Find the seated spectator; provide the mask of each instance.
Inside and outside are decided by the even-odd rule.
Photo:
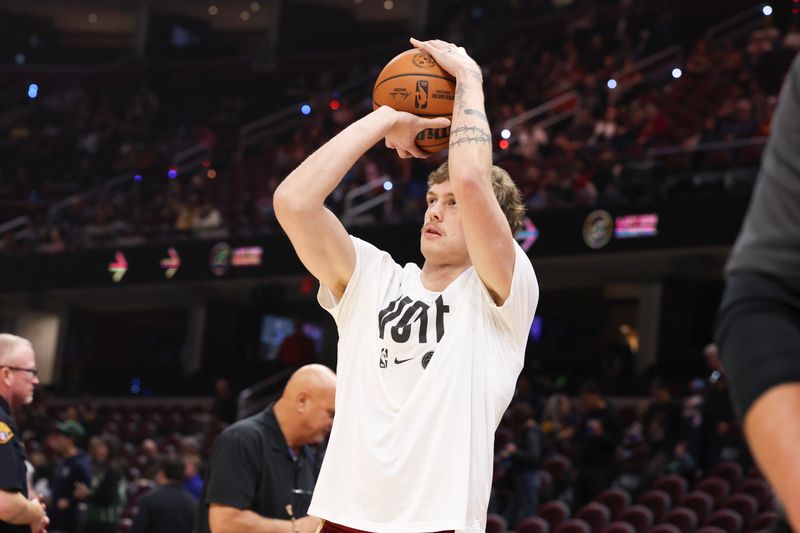
[[[50,532],[66,532],[70,533],[77,531],[79,520],[79,500],[76,496],[76,489],[80,489],[80,485],[87,486],[91,484],[92,476],[90,462],[85,453],[77,446],[77,442],[84,437],[85,431],[79,423],[73,420],[68,420],[55,425],[56,432],[51,438],[51,445],[61,458],[54,469],[54,475],[51,485],[51,499],[47,509],[50,520]]]
[[[542,433],[535,419],[535,413],[533,407],[527,402],[519,402],[511,408],[509,419],[513,438],[499,454],[501,461],[507,463],[511,483],[509,496],[504,514],[509,524],[515,524],[525,517],[534,516],[538,509],[538,475],[542,453]]]

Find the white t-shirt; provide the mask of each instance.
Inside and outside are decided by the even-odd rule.
[[[471,266],[439,294],[422,287],[419,267],[410,263],[401,268],[390,255],[357,238],[352,238],[356,251],[356,268],[340,301],[336,302],[329,289],[320,287],[319,303],[333,315],[339,330],[337,373],[336,416],[321,471],[308,514],[356,529],[379,533],[418,533],[452,530],[474,533],[484,532],[492,478],[494,433],[512,397],[524,360],[525,346],[539,296],[538,284],[530,261],[518,245],[510,296],[501,308],[497,306]]]

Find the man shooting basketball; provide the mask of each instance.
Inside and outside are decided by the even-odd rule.
[[[430,54],[439,65],[457,78],[448,162],[430,175],[426,210],[420,245],[425,261],[422,269],[411,263],[400,267],[388,254],[350,235],[323,203],[357,159],[381,138],[403,158],[427,156],[413,142],[422,129],[448,127],[447,118],[425,119],[384,106],[349,126],[310,156],[286,178],[274,194],[275,213],[304,264],[320,282],[319,301],[333,316],[339,329],[337,415],[309,512],[326,520],[322,532],[357,531],[392,533],[459,531],[484,532],[492,476],[493,434],[511,398],[523,364],[526,341],[538,300],[538,285],[531,263],[512,237],[520,225],[523,209],[518,191],[506,172],[492,165],[490,128],[485,114],[481,70],[462,48],[438,40],[422,42],[411,39],[414,46]]]

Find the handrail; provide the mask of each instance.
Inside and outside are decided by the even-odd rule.
[[[510,129],[541,115],[572,100],[577,102],[579,108],[581,99],[579,93],[575,91],[569,91],[546,102],[538,106],[524,112],[517,116],[507,120],[504,124],[505,129]]]
[[[271,391],[265,400],[263,397],[259,400],[255,400],[255,396],[270,389],[277,389],[284,384],[296,369],[290,368],[282,371],[256,384],[241,391],[237,400],[237,418],[241,419],[253,414],[266,404],[278,390]]]
[[[109,190],[131,180],[134,174],[133,172],[126,172],[102,183],[94,187],[68,197],[51,205],[47,214],[49,220],[52,221],[64,209],[69,206],[79,202],[85,199]]]
[[[183,174],[194,170],[203,166],[203,162],[211,160],[212,154],[212,150],[206,143],[201,143],[174,154],[171,160],[171,166],[179,174]]]
[[[392,198],[391,188],[386,189],[385,183],[392,183],[388,176],[384,176],[384,181],[373,180],[351,190],[346,194],[344,202],[344,209],[342,217],[342,222],[346,225],[350,223],[359,215],[378,205],[384,204],[384,215],[388,217],[391,213],[392,209],[391,197]],[[355,199],[379,188],[383,188],[386,192],[355,205]]]
[[[754,137],[752,138],[735,140],[733,141],[720,141],[700,144],[693,147],[677,146],[671,146],[651,148],[646,151],[646,157],[651,158],[679,154],[687,154],[700,152],[733,149],[751,146],[761,146],[765,145],[768,139],[767,137]]]
[[[22,228],[14,233],[15,239],[21,239],[32,238],[34,235],[31,218],[26,215],[21,215],[2,224],[0,224],[0,235],[4,234],[17,228]],[[4,247],[3,246],[2,242],[0,242],[0,248]]]
[[[750,31],[754,25],[758,24],[763,16],[763,11],[764,3],[748,8],[734,15],[723,21],[708,28],[705,34],[706,40],[713,45],[718,45],[735,38]]]
[[[298,114],[299,104],[293,104],[259,119],[253,121],[241,127],[236,150],[236,159],[241,159],[244,155],[245,150],[250,146],[277,133],[291,128],[301,118]],[[373,80],[375,76],[371,71],[362,76],[355,78],[330,92],[334,93],[345,94],[362,87]],[[322,96],[317,95],[309,102],[316,106],[322,104]]]
[[[674,58],[672,64],[676,66],[681,64],[683,55],[682,49],[678,45],[673,45],[612,73],[610,78],[616,82],[615,88],[609,87],[609,98],[612,104],[628,90],[638,85],[639,81],[635,81],[630,77],[634,74],[643,74],[654,71],[671,58]]]

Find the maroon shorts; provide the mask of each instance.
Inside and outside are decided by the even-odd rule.
[[[320,529],[320,533],[371,533],[360,530],[337,524],[327,521],[325,521],[321,530]],[[448,531],[435,532],[438,533],[455,533],[452,530]]]

